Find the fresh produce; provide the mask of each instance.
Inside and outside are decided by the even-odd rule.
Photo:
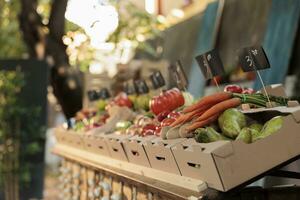
[[[185,131],[190,132],[198,128],[203,127],[212,123],[218,119],[219,113],[216,113],[218,114],[212,116],[207,119],[200,121],[193,122],[193,123],[185,129],[187,130]]]
[[[191,106],[194,102],[194,97],[188,92],[182,92],[182,94],[184,98],[184,106]]]
[[[238,110],[234,108],[230,109],[228,109],[224,112],[222,113],[218,119],[219,126],[225,136],[229,137],[234,139],[237,135],[238,136],[242,129],[243,128],[246,126],[246,119],[245,115]]]
[[[130,121],[120,121],[116,123],[116,130],[120,131],[125,130],[131,126],[132,124],[132,122]]]
[[[242,104],[249,104],[256,107],[266,107],[268,99],[265,95],[257,93],[255,94],[244,94],[224,92],[221,92],[204,97],[194,104],[190,106],[183,109],[182,112],[183,114],[177,118],[175,122],[171,125],[172,127],[183,124],[188,122],[192,122],[191,125],[186,129],[189,131],[195,130],[196,128],[200,128],[208,125],[212,122],[221,114],[226,110],[230,108],[234,108],[238,107]],[[286,106],[288,99],[281,97],[277,97],[269,95],[269,99],[273,102],[280,106]]]
[[[204,106],[213,105],[215,104],[231,98],[232,98],[232,94],[227,92],[221,92],[208,96],[204,97],[194,104],[190,106],[185,108],[185,109],[181,112],[186,113],[199,109],[200,109]]]
[[[171,111],[164,111],[160,113],[157,115],[157,120],[160,122],[164,120],[166,118],[167,118],[170,112]]]
[[[196,136],[195,137],[196,141],[202,143],[208,143],[217,141],[222,140],[229,140],[221,134],[216,131],[215,130],[215,129],[211,127],[206,127],[208,128],[200,128],[195,131]]]
[[[254,89],[250,88],[244,88],[242,92],[242,94],[251,94],[255,93]]]
[[[160,125],[163,127],[165,126],[169,126],[176,120],[173,118],[165,118],[161,123]]]
[[[148,94],[145,94],[137,96],[135,100],[135,104],[134,106],[136,110],[143,110],[148,111],[149,109],[149,102],[151,98],[150,97]]]
[[[221,130],[221,133],[217,132],[213,127],[209,126],[205,128],[197,128],[194,132],[196,141],[204,143],[212,142],[220,140],[241,140],[248,144],[254,142],[258,140],[266,137],[278,131],[282,127],[283,121],[282,116],[278,116],[273,118],[268,121],[263,125],[257,123],[253,123],[248,126],[245,114],[234,108],[229,108],[218,117],[218,126]]]
[[[276,116],[278,117],[275,117],[266,122],[260,132],[259,136],[254,139],[256,140],[261,139],[266,137],[276,132],[282,127],[283,123],[283,118],[280,116]]]
[[[99,111],[101,111],[99,112],[105,111],[105,107],[106,107],[108,102],[106,101],[108,100],[101,99],[96,102],[96,106],[98,110]]]
[[[172,111],[184,105],[184,98],[181,92],[177,88],[173,88],[173,89],[165,91],[163,91],[160,95],[156,96],[153,97],[150,101],[150,109],[155,115],[159,115],[161,113],[165,111]]]
[[[201,121],[209,118],[213,116],[217,115],[222,112],[230,108],[234,108],[240,105],[241,103],[240,99],[238,98],[233,98],[221,102],[213,106],[206,111],[199,117],[195,120],[197,121]]]
[[[249,128],[258,131],[256,132],[260,132],[263,127],[264,126],[258,123],[254,123],[250,125]]]
[[[176,119],[180,116],[182,115],[178,112],[174,111],[173,111],[171,112],[167,115],[167,118],[171,118]]]
[[[197,109],[188,113],[182,115],[178,117],[174,123],[172,125],[173,127],[184,123],[192,120],[192,119],[200,116],[204,113],[205,109],[209,108],[211,106],[204,106],[200,109]]]
[[[241,140],[245,142],[246,143],[250,143],[252,142],[252,138],[251,129],[247,127],[244,127],[236,138],[236,140]]]
[[[242,93],[243,91],[243,90],[240,86],[236,85],[228,85],[224,88],[224,92],[238,93]]]
[[[121,107],[125,106],[124,107],[132,108],[133,104],[129,98],[128,97],[126,93],[122,92],[120,93],[110,102],[109,103],[110,106],[116,105]]]

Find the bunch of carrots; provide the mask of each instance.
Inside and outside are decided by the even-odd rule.
[[[282,98],[283,97],[268,96],[268,98],[264,95],[259,93],[255,94],[241,94],[225,92],[220,92],[204,97],[194,104],[182,110],[182,116],[178,117],[176,121],[171,124],[172,127],[180,125],[191,121],[192,123],[186,127],[186,131],[190,132],[198,128],[206,126],[217,120],[220,115],[226,110],[230,108],[234,108],[239,106],[245,103],[253,105],[257,107],[265,107],[269,99],[270,100],[278,104],[278,105],[282,105],[286,106],[288,99]]]

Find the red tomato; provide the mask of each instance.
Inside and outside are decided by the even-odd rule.
[[[184,104],[184,98],[180,91],[179,90],[175,88],[176,89],[173,89],[163,92],[158,96],[153,97],[150,103],[150,108],[152,112],[156,115],[160,114],[162,112],[167,111],[171,111],[176,109]]]
[[[126,93],[122,92],[120,93],[114,98],[113,102],[119,106],[126,106],[130,108],[132,107],[132,103],[130,99],[128,97]]]
[[[168,111],[164,111],[158,114],[157,116],[157,120],[160,122],[164,120],[166,117],[167,119],[168,114],[169,116],[170,111],[166,110]]]
[[[242,92],[242,94],[251,94],[255,93],[254,89],[250,88],[244,88]]]
[[[154,130],[151,130],[149,129],[147,130],[143,132],[142,131],[142,136],[154,135]]]
[[[178,118],[181,114],[178,112],[174,111],[170,113],[169,113],[167,117],[170,118],[174,118],[174,119]]]
[[[162,127],[160,126],[156,127],[156,130],[154,132],[154,133],[156,136],[160,136],[161,135],[161,131]]]
[[[240,86],[236,85],[227,85],[224,89],[225,92],[240,93],[242,93],[243,90]]]
[[[174,118],[168,118],[164,119],[161,123],[161,127],[163,127],[171,125],[175,120]]]
[[[184,103],[184,98],[180,90],[176,88],[174,88],[165,92],[168,93],[172,95],[172,101],[174,102],[173,107],[173,109],[171,110],[173,110],[183,105]]]

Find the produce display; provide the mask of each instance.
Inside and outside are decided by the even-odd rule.
[[[236,140],[240,139],[246,143],[251,143],[257,140],[265,137],[279,130],[282,124],[282,120],[280,116],[275,117],[266,122],[259,122],[246,116],[240,108],[242,104],[248,104],[250,108],[257,108],[266,107],[269,100],[276,106],[287,106],[288,99],[281,97],[271,95],[267,96],[261,93],[255,93],[253,89],[249,88],[242,88],[236,85],[229,85],[224,88],[224,92],[219,92],[202,98],[195,102],[189,93],[183,92],[176,88],[162,91],[159,95],[151,97],[148,93],[137,95],[134,94],[128,95],[122,92],[110,100],[99,100],[96,104],[96,109],[87,109],[83,110],[77,114],[74,129],[77,131],[88,131],[109,133],[114,132],[118,134],[129,135],[137,135],[142,137],[150,135],[155,135],[165,139],[188,138],[195,137],[196,141],[203,143],[207,143],[222,140]]]
[[[197,142],[204,143],[208,143],[217,141],[222,140],[241,140],[247,143],[251,143],[268,136],[277,131],[282,127],[283,121],[281,116],[277,116],[267,121],[264,125],[254,121],[253,119],[247,119],[247,116],[240,111],[234,108],[230,108],[225,111],[219,116],[215,126],[209,126],[205,128],[197,128],[195,131],[195,138]],[[251,121],[251,124],[246,122]]]
[[[72,147],[80,147],[89,152],[111,157],[115,159],[161,170],[169,173],[169,169],[162,169],[161,166],[171,166],[177,174],[207,182],[209,186],[222,191],[226,191],[241,183],[270,169],[270,166],[275,166],[299,153],[296,136],[299,128],[300,108],[298,103],[291,107],[289,99],[279,96],[269,95],[277,93],[271,93],[267,96],[259,92],[255,92],[250,88],[240,88],[232,85],[229,87],[225,87],[224,91],[205,96],[195,102],[189,93],[181,91],[176,88],[161,91],[159,95],[151,97],[148,93],[138,94],[130,94],[120,93],[111,99],[101,99],[94,103],[95,108],[84,109],[77,113],[72,131],[58,132],[57,136],[59,141]],[[227,170],[220,175],[219,170],[235,166],[239,169],[243,169],[253,162],[258,162],[262,163],[258,169],[247,169],[247,174],[240,170],[235,171],[234,185],[229,183],[225,186],[218,181],[229,178]],[[276,150],[276,157],[270,157],[270,161],[264,162],[265,158],[282,142],[282,146]],[[244,159],[250,153],[257,156],[251,157],[249,161]],[[293,127],[289,133],[289,126]],[[204,173],[207,169],[211,173]],[[290,148],[284,148],[291,144]],[[146,103],[150,106],[145,107]],[[230,160],[229,164],[226,160]]]

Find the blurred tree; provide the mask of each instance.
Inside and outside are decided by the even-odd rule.
[[[18,13],[20,9],[20,2],[15,0],[7,1],[0,0],[0,28],[1,32],[0,37],[0,42],[1,46],[0,51],[0,58],[9,58],[7,57],[13,58],[19,58],[26,54],[26,48],[24,43],[22,39],[22,36],[19,30],[18,15]]]
[[[67,48],[62,39],[65,34],[65,13],[68,0],[51,0],[53,1],[45,0],[20,0],[21,6],[19,18],[20,27],[23,33],[24,41],[27,47],[28,53],[30,58],[41,59],[45,59],[51,68],[51,76],[50,78],[54,93],[58,100],[66,117],[69,118],[75,115],[76,112],[82,108],[82,83],[80,71],[70,67],[69,60],[66,50]],[[44,10],[39,6],[47,4],[48,8]]]

